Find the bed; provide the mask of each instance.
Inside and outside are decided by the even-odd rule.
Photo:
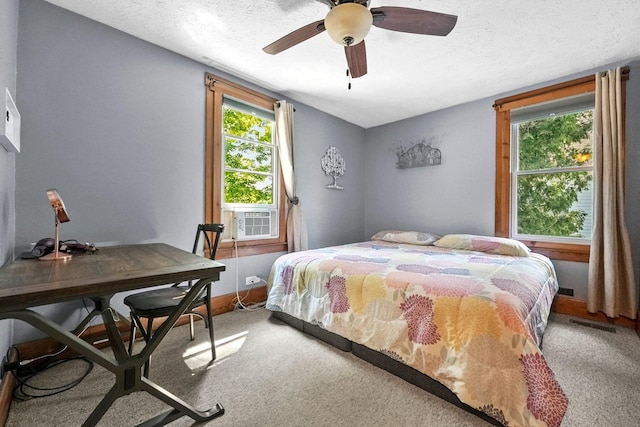
[[[560,426],[569,402],[542,355],[541,344],[552,301],[558,286],[553,266],[548,258],[531,252],[518,241],[494,237],[457,234],[442,237],[422,232],[385,230],[378,233],[369,241],[287,254],[279,257],[271,269],[266,307],[278,317],[299,328],[384,368],[480,416],[493,424],[509,426]]]

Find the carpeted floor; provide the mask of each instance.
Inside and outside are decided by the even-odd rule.
[[[154,355],[151,368],[151,378],[198,409],[208,409],[220,401],[226,413],[205,425],[214,426],[489,426],[486,422],[370,364],[308,336],[270,317],[270,312],[261,309],[254,311],[238,311],[214,317],[218,358],[212,366],[208,366],[207,336],[200,321],[196,323],[196,342],[189,342],[187,325],[173,330]],[[552,315],[544,340],[543,352],[571,403],[562,426],[640,427],[640,340],[634,331],[618,327],[613,333],[572,323],[567,316]],[[86,379],[70,390],[54,396],[13,402],[6,427],[57,426],[80,426],[111,385],[113,375],[96,365]],[[100,426],[132,426],[166,410],[165,405],[144,393],[135,393],[118,400],[101,421]],[[47,387],[63,384],[76,378],[86,366],[83,362],[74,361],[50,369],[34,377],[32,386]],[[174,427],[198,425],[187,417],[169,424]]]

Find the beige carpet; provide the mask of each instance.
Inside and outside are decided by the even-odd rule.
[[[199,409],[208,409],[219,401],[227,412],[206,425],[214,426],[489,426],[484,421],[347,353],[335,349],[271,318],[269,311],[240,311],[217,316],[214,320],[219,357],[213,366],[207,367],[209,351],[202,322],[197,323],[196,342],[189,342],[187,326],[177,328],[169,334],[154,356],[151,369],[152,379]],[[569,399],[569,409],[562,426],[640,427],[640,340],[634,332],[620,327],[613,333],[571,323],[569,317],[553,315],[545,335],[543,352]],[[79,386],[55,396],[13,403],[7,423],[7,427],[60,426],[80,426],[111,384],[113,375],[96,365],[88,377]],[[117,401],[102,419],[100,426],[130,426],[163,412],[167,407],[145,393],[135,393]],[[34,385],[51,387],[72,380],[84,366],[80,361],[50,369],[35,378]],[[169,425],[174,426],[199,425],[183,417]]]

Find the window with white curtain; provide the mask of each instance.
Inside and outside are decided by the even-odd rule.
[[[513,95],[495,101],[496,119],[496,183],[495,206],[495,236],[519,239],[534,251],[556,260],[588,262],[590,251],[590,222],[593,216],[593,198],[591,194],[594,161],[591,141],[595,86],[595,77],[589,76]]]
[[[221,259],[234,257],[287,251],[285,211],[287,198],[284,191],[274,132],[275,128],[274,105],[276,100],[263,94],[212,74],[205,73],[206,96],[204,204],[205,208],[205,222],[225,224],[225,231],[216,256]]]

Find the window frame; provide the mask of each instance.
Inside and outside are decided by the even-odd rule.
[[[222,136],[223,105],[225,96],[268,110],[274,110],[275,99],[210,73],[205,73],[206,98],[205,141],[205,223],[222,223],[222,176],[224,157],[222,150],[223,145]],[[277,181],[278,237],[269,239],[241,240],[221,241],[219,245],[216,258],[221,259],[287,251],[286,222],[285,218],[286,198],[280,165],[278,160],[277,165]]]
[[[595,91],[595,75],[580,78],[496,100],[493,106],[496,111],[496,153],[495,202],[495,236],[513,238],[512,221],[511,211],[513,206],[511,198],[512,175],[511,164],[512,160],[511,127],[511,111],[518,108],[547,102]],[[580,262],[588,262],[590,254],[590,243],[571,243],[521,239],[517,239],[525,244],[535,252],[545,255],[552,259],[557,260]],[[628,67],[624,67],[622,75],[622,93],[625,94],[625,82],[628,78]],[[623,103],[623,118],[626,114],[624,101]]]

